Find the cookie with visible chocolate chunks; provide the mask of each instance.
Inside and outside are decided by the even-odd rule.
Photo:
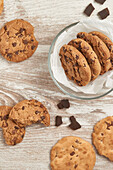
[[[93,31],[88,34],[90,34],[98,36],[106,45],[108,48],[110,52],[110,55],[111,67],[110,69],[113,69],[113,43],[110,39],[109,37],[108,37],[104,34],[100,32],[96,31]]]
[[[11,21],[5,24],[0,31],[0,52],[4,58],[8,60],[9,61],[15,62],[19,62],[23,61],[32,56],[36,49],[37,49],[38,43],[36,39],[35,38],[34,33],[34,29],[32,25],[28,22],[21,19],[18,19]]]
[[[94,126],[94,130],[92,134],[92,139],[93,143],[95,146],[99,154],[104,156],[108,158],[111,161],[113,161],[113,116],[109,116],[111,117],[107,117],[101,120]]]
[[[84,40],[89,43],[92,47],[98,58],[101,65],[101,74],[103,74],[108,71],[111,67],[110,57],[110,53],[109,50],[105,44],[100,38],[95,35],[92,35],[85,32],[81,32],[77,34],[77,38],[80,38]]]
[[[68,136],[63,138],[56,143],[51,150],[50,157],[51,155],[51,169],[54,170],[76,170],[93,170],[95,163],[96,159],[96,155],[92,145],[86,141],[78,137],[72,136]]]
[[[21,142],[22,142],[23,139],[25,134],[25,127],[21,127],[14,123],[12,120],[8,119],[7,122],[7,126],[3,128],[3,134],[6,144],[11,145],[15,145]]]
[[[71,45],[76,48],[83,54],[87,61],[90,67],[91,71],[91,80],[95,80],[99,75],[101,71],[101,66],[99,62],[98,58],[96,54],[93,50],[91,46],[85,41],[82,39],[79,38],[71,40],[68,44]]]
[[[85,58],[77,49],[72,46],[68,45],[65,45],[61,47],[59,55],[60,55],[60,59],[62,64],[62,66],[64,69],[65,73],[69,79],[74,81],[77,85],[81,86],[85,86],[90,82],[91,78],[91,71],[89,66]]]
[[[7,126],[7,121],[9,117],[9,114],[12,108],[13,107],[7,106],[0,106],[0,127],[3,128]]]
[[[36,100],[24,100],[20,102],[13,107],[9,115],[10,119],[14,120],[19,126],[27,126],[32,124],[33,123],[37,123],[39,122],[45,125],[45,126],[49,126],[50,124],[50,116],[47,110],[43,104]]]
[[[4,137],[5,139],[6,144],[11,145],[16,145],[16,144],[21,142],[23,140],[25,133],[25,128],[23,127],[19,127],[15,122],[14,124],[13,120],[10,120],[9,115],[10,112],[12,108],[9,106],[0,106],[0,127],[2,128]]]

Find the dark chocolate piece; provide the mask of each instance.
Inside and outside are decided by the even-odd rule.
[[[91,3],[85,8],[84,13],[85,14],[88,16],[90,16],[94,10],[95,9]]]
[[[105,19],[106,18],[110,15],[109,10],[110,9],[106,8],[102,10],[103,11],[98,12],[98,14],[101,19]]]
[[[63,122],[62,121],[62,117],[60,116],[56,116],[55,121],[55,126],[60,126]]]
[[[57,104],[57,105],[59,109],[68,108],[70,107],[70,104],[68,99],[64,99],[60,101],[61,102]]]
[[[105,4],[103,3],[107,0],[96,0],[94,1],[100,4]]]
[[[72,130],[76,130],[80,128],[81,128],[81,126],[76,120],[74,116],[71,116],[70,118],[71,124],[69,126]]]

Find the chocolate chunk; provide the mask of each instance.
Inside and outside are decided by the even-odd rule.
[[[20,54],[19,53],[19,50],[15,52],[16,55]]]
[[[107,8],[103,9],[102,11],[98,12],[99,17],[102,19],[103,19],[107,18],[110,14],[109,9]]]
[[[42,109],[44,107],[42,103],[40,106]]]
[[[31,42],[34,42],[33,38],[32,40],[31,38]]]
[[[70,107],[70,104],[68,99],[63,99],[63,101],[62,99],[58,105],[57,103],[57,106],[59,109],[68,108]]]
[[[57,126],[57,127],[61,125],[63,122],[62,121],[62,117],[60,116],[56,116],[55,121],[55,126]]]
[[[15,129],[19,129],[19,127],[15,126]]]
[[[12,46],[14,47],[18,44],[15,42],[11,44],[13,45]]]
[[[44,120],[45,118],[45,116],[41,116],[41,120]]]
[[[3,120],[7,120],[9,117],[9,115],[5,115],[2,119]]]
[[[4,26],[5,31],[7,31],[7,26]]]
[[[109,126],[110,127],[113,126],[113,121],[111,121],[111,124],[107,122],[105,122],[107,125],[107,129],[110,130]]]
[[[80,56],[76,55],[76,59],[79,59],[79,57]]]
[[[74,77],[72,75],[71,79],[74,80]]]
[[[23,40],[24,45],[25,44],[28,44],[28,41],[27,40]]]
[[[95,0],[95,2],[100,3],[98,4],[102,4],[107,0]]]
[[[24,133],[21,137],[23,138],[24,137]]]
[[[34,50],[35,48],[34,44],[32,47],[31,45],[31,49]]]
[[[95,9],[91,3],[85,8],[84,13],[85,14],[88,16],[90,16],[94,10]]]
[[[23,37],[23,34],[21,34],[18,36],[19,38]]]
[[[9,35],[9,31],[8,30],[7,35]]]
[[[12,53],[8,53],[7,56],[7,57],[12,58]]]
[[[76,163],[74,167],[76,169],[78,165]]]
[[[21,33],[26,30],[24,28],[20,28],[19,33]]]
[[[81,128],[81,126],[76,120],[74,116],[71,116],[70,118],[71,124],[69,126],[72,130],[76,130],[80,128]]]
[[[37,110],[36,112],[35,110],[35,114],[37,114],[41,113],[41,112]]]
[[[64,54],[67,50],[64,46],[63,48]]]
[[[70,155],[72,156],[76,153],[74,152],[70,153]]]
[[[26,108],[23,106],[22,109],[23,110]]]

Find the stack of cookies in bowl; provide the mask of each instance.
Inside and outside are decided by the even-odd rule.
[[[59,55],[60,55],[60,58],[62,65],[63,68],[67,77],[79,86],[85,86],[90,82],[94,80],[100,75],[102,75],[108,71],[113,69],[113,43],[107,36],[102,33],[97,31],[94,31],[89,33],[83,32],[81,32],[77,34],[77,39],[74,39],[69,42],[68,45],[64,45],[61,47]]]

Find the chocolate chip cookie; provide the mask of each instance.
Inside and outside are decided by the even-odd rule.
[[[94,131],[92,135],[93,144],[94,144],[99,154],[104,156],[108,158],[109,158],[109,160],[113,161],[113,116],[109,116],[111,117],[107,117],[99,121],[94,127]]]
[[[68,45],[65,45],[61,47],[59,55],[61,56],[60,61],[61,59],[62,66],[64,69],[65,73],[69,79],[76,83],[77,85],[81,86],[85,86],[90,82],[91,78],[91,71],[89,66],[85,58],[77,49],[72,46]]]
[[[58,143],[54,145],[51,151],[51,166],[52,170],[71,170],[93,170],[95,164],[96,158],[96,156],[93,148],[91,144],[84,140],[78,137],[70,136],[66,137],[65,137],[58,141]]]
[[[34,29],[32,25],[26,21],[25,21],[21,19],[17,19],[12,21],[11,21],[5,24],[3,28],[0,31],[0,52],[3,56],[3,57],[9,61],[15,62],[19,62],[25,60],[33,55],[33,54],[37,48],[38,44],[38,43],[34,36]]]
[[[81,32],[77,34],[77,38],[79,38],[83,39],[91,45],[94,51],[97,55],[100,63],[101,65],[101,74],[103,74],[108,71],[111,67],[110,57],[110,53],[107,47],[103,41],[98,37],[94,35],[94,36],[85,32]]]
[[[7,106],[0,106],[0,127],[2,128],[7,127],[7,119],[9,118],[9,114],[12,108],[13,107]]]
[[[13,107],[9,115],[9,117],[13,120],[20,126],[24,126],[31,125],[33,123],[38,123],[38,122],[42,123],[46,126],[49,126],[50,124],[50,116],[47,110],[44,105],[36,100],[24,100],[20,102]]]
[[[11,145],[16,145],[16,144],[21,142],[23,140],[25,133],[25,128],[23,127],[19,127],[15,122],[14,124],[13,120],[10,120],[9,115],[10,112],[12,108],[8,106],[0,106],[0,128],[1,126],[3,130],[3,134],[5,139],[6,144]]]
[[[90,67],[91,71],[91,80],[95,80],[99,75],[101,71],[101,66],[99,62],[98,58],[96,54],[93,50],[91,46],[85,41],[83,39],[77,38],[78,39],[71,40],[69,43],[69,45],[71,45],[76,48],[83,54],[87,61]]]
[[[3,9],[4,0],[0,0],[0,15],[2,13]]]
[[[108,48],[110,52],[110,57],[111,65],[111,69],[113,69],[113,42],[109,39],[111,38],[109,38],[104,34],[100,32],[96,31],[92,31],[94,32],[90,32],[90,34],[98,36],[106,45]]]

